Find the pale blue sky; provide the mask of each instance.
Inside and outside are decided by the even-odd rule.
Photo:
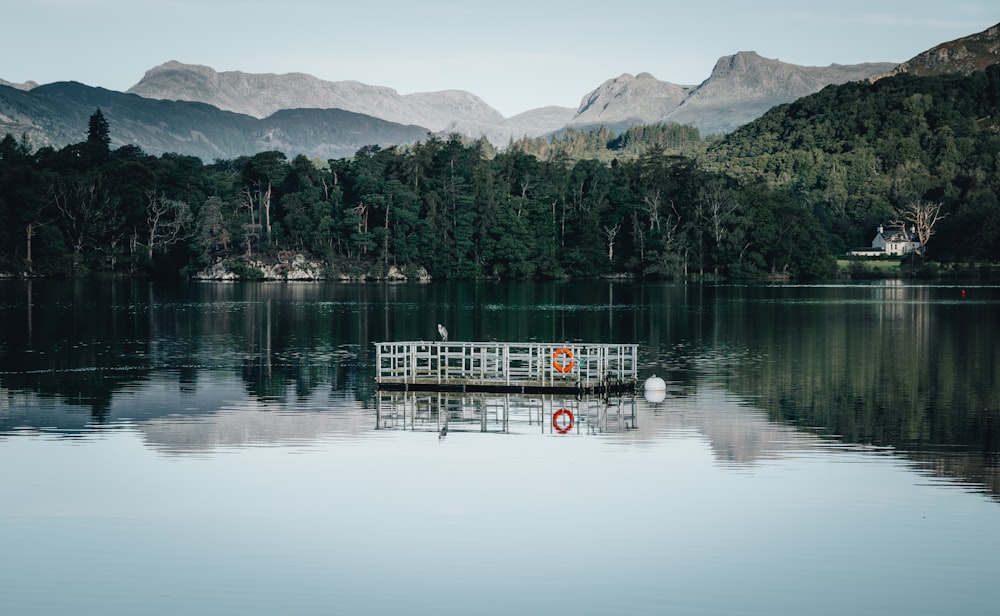
[[[876,61],[901,62],[935,45],[981,31],[1000,22],[1000,11],[992,1],[852,0],[818,4],[798,0],[693,2],[518,0],[477,3],[449,0],[340,2],[326,0],[30,0],[5,5],[0,43],[0,78],[11,82],[71,80],[122,91],[139,81],[146,70],[169,60],[254,73],[306,72],[327,80],[354,80],[395,89],[402,94],[449,89],[468,90],[507,116],[548,104],[576,108],[583,96],[606,80],[625,73],[651,72],[656,78],[680,84],[697,84],[707,78],[718,58],[745,50],[799,65],[820,66]]]

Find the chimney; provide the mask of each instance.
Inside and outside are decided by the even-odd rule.
[[[878,228],[878,232],[879,234],[883,234],[884,230],[882,225],[879,225]]]

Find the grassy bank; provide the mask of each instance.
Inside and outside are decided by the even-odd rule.
[[[898,258],[891,259],[885,258],[861,259],[850,259],[842,258],[837,260],[838,268],[842,276],[855,279],[902,278],[904,274],[901,268],[902,260]]]
[[[878,259],[838,259],[837,264],[842,277],[854,279],[919,278],[940,278],[958,280],[1000,280],[1000,263],[954,263],[944,264],[922,258],[914,259]]]

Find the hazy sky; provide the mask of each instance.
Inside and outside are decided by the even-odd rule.
[[[0,41],[0,80],[45,83],[67,80],[124,91],[140,80],[146,70],[169,60],[253,73],[305,72],[327,80],[352,80],[393,88],[402,94],[449,89],[469,90],[508,116],[541,106],[577,107],[584,95],[611,77],[644,72],[677,84],[698,84],[709,76],[718,58],[744,50],[798,65],[820,66],[878,61],[901,62],[940,43],[981,31],[1000,22],[1000,11],[994,1],[854,0],[820,3],[797,0],[728,1],[584,0],[498,0],[474,3],[469,0],[355,0],[23,0],[4,3]]]

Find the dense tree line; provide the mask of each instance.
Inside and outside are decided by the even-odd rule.
[[[654,149],[659,149],[668,154],[695,157],[705,152],[708,142],[700,137],[700,131],[695,127],[676,124],[659,124],[655,125],[638,125],[627,127],[619,134],[604,126],[588,129],[567,128],[553,135],[531,138],[527,137],[512,141],[509,148],[533,155],[539,158],[548,158],[555,155],[564,155],[573,159],[592,158],[609,162],[613,160],[632,159]]]
[[[91,274],[182,276],[220,261],[251,276],[246,259],[280,260],[292,253],[308,254],[326,263],[330,274],[380,278],[393,269],[406,273],[426,272],[438,279],[537,279],[628,274],[657,279],[752,278],[775,273],[800,278],[828,277],[836,271],[833,255],[870,242],[876,225],[902,219],[921,206],[941,214],[928,255],[942,261],[995,261],[1000,253],[1000,142],[996,112],[1000,91],[1000,66],[970,76],[914,77],[908,75],[834,87],[775,109],[723,139],[709,143],[699,139],[696,129],[674,126],[633,127],[618,136],[608,130],[568,131],[548,140],[521,140],[498,152],[484,140],[431,136],[408,147],[365,147],[348,159],[318,161],[271,152],[205,164],[198,158],[173,154],[151,157],[132,145],[111,150],[108,125],[99,109],[91,116],[87,140],[61,149],[38,149],[8,134],[0,143],[0,271],[29,275],[72,276]]]
[[[334,273],[381,277],[393,267],[405,273],[425,270],[438,279],[535,279],[630,274],[669,279],[699,276],[745,276],[776,271],[806,278],[830,275],[834,263],[821,240],[824,233],[808,209],[787,191],[770,189],[762,184],[740,185],[723,174],[705,171],[691,158],[667,155],[658,146],[631,160],[574,159],[560,150],[543,159],[514,148],[497,153],[486,142],[432,136],[408,148],[364,147],[352,158],[321,162],[270,152],[206,164],[195,158],[176,155],[150,156],[131,146],[110,150],[107,124],[99,110],[91,118],[87,141],[58,150],[44,148],[32,153],[30,145],[7,135],[0,144],[0,214],[4,270],[39,275],[82,275],[92,273],[178,275],[227,259],[237,269],[245,257],[279,259],[290,253],[304,253],[323,259]]]

